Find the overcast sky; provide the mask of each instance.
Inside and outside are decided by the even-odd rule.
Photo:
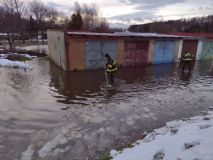
[[[99,7],[102,13],[103,17],[106,17],[111,26],[118,26],[127,27],[132,24],[138,24],[145,23],[157,20],[165,20],[185,18],[197,16],[213,15],[213,0],[78,0],[79,3],[96,3]],[[74,4],[74,1],[68,0],[42,0],[50,6],[54,7],[64,12],[68,13],[72,13]]]

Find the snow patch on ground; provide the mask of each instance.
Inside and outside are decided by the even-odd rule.
[[[5,59],[0,59],[0,67],[7,67],[16,68],[27,69],[31,69],[30,65],[22,62],[16,61],[12,61]]]
[[[184,120],[176,121],[169,122],[165,127],[158,129],[153,132],[149,134],[142,140],[140,140],[133,144],[134,148],[127,148],[122,151],[118,151],[112,150],[110,153],[114,160],[142,160],[140,159],[149,160],[173,160],[171,159],[186,160],[184,159],[191,160],[199,159],[206,160],[211,160],[213,157],[213,137],[212,139],[213,131],[213,112],[209,112],[209,114],[207,115],[195,117],[185,121]]]
[[[27,58],[32,59],[32,58],[36,58],[38,56],[33,56],[26,54],[18,54],[20,55]]]
[[[18,55],[26,58],[33,59],[31,58],[35,58],[38,56],[32,56],[28,54],[21,54],[9,52],[10,53],[4,54],[5,53],[1,54],[0,55],[0,59],[5,59],[10,55]]]
[[[33,146],[32,144],[31,146],[29,146],[25,152],[23,152],[20,160],[32,160],[32,157],[34,153]]]
[[[6,59],[8,55],[9,54],[0,54],[0,59]]]

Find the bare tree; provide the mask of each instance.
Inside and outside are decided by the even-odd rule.
[[[29,6],[30,10],[30,11],[35,19],[36,21],[37,27],[37,41],[39,40],[38,37],[39,33],[38,32],[41,31],[42,41],[43,43],[43,37],[44,27],[44,23],[45,19],[47,16],[48,10],[44,3],[40,0],[35,0],[31,1]]]
[[[3,7],[4,6],[0,6],[0,23],[1,21],[0,26],[0,32],[4,32],[4,23],[5,11]]]
[[[26,7],[27,1],[25,0],[1,0],[0,3],[2,5],[3,17],[2,24],[4,27],[4,32],[7,33],[7,40],[10,48],[14,47],[13,46],[14,40],[15,42],[16,37],[22,35],[24,26],[23,21],[24,23],[23,18],[26,13]]]
[[[8,10],[12,11],[17,14],[21,16],[25,14],[26,12],[27,1],[25,0],[1,0],[1,2],[5,9]]]
[[[89,4],[83,3],[85,4],[81,5],[77,2],[75,2],[75,12],[78,13],[78,11],[81,15],[83,20],[83,29],[85,30],[92,31],[96,31],[101,30],[100,28],[104,26],[105,29],[103,30],[108,30],[108,24],[106,20],[107,19],[102,18],[101,11],[100,13],[100,8],[94,3]]]
[[[82,10],[81,11],[84,23],[83,28],[84,26],[84,29],[88,30],[92,30],[97,27],[98,24],[96,23],[98,23],[99,9],[97,5],[93,3],[92,4],[88,5],[90,4],[83,4]]]
[[[99,32],[109,32],[109,25],[106,19],[105,18],[101,18],[99,22],[99,24],[97,28],[95,29]]]
[[[49,7],[47,9],[47,18],[51,26],[51,28],[55,28],[56,22],[58,18],[60,15],[60,14],[56,9]]]

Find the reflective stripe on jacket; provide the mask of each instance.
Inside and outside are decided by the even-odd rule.
[[[186,53],[185,55],[184,53],[183,60],[184,61],[192,61],[193,57],[194,56],[190,53]]]
[[[112,61],[112,63],[106,65],[106,69],[108,73],[116,72],[118,68],[117,67],[116,61]]]

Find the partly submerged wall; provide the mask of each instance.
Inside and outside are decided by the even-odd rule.
[[[169,39],[162,39],[158,40],[155,40],[155,42],[152,58],[152,64],[157,64],[170,63],[174,62],[174,54],[173,56],[174,52],[175,44],[175,40]]]
[[[68,62],[67,60],[68,65],[68,69],[69,71],[78,70],[88,70],[104,68],[106,60],[105,55],[107,53],[114,59],[116,60],[119,65],[123,65],[124,45],[124,41],[119,39],[115,39],[109,38],[111,39],[95,38],[88,38],[76,37],[72,37],[68,35],[67,37],[66,35],[66,40],[68,44],[67,52]]]
[[[201,60],[202,51],[203,45],[204,40],[203,42],[203,40],[199,40],[198,45],[197,51],[196,60]]]
[[[149,46],[149,40],[139,40],[132,38],[125,40],[124,48],[123,65],[126,66],[131,66],[144,65],[148,64]]]
[[[51,60],[55,63],[61,68],[64,70],[67,70],[67,61],[65,45],[65,36],[63,31],[48,30],[47,33],[48,42],[49,56]]]
[[[205,40],[203,43],[202,51],[201,52],[201,56],[200,60],[209,60],[213,59],[213,40]]]
[[[68,69],[69,71],[78,70],[85,70],[84,55],[84,40],[82,39],[77,38],[73,39],[67,38],[68,46],[67,55],[68,53]]]
[[[48,43],[50,58],[59,66],[63,69],[68,71],[81,70],[87,70],[103,68],[105,65],[105,59],[104,55],[107,53],[116,60],[119,66],[131,66],[151,64],[158,64],[167,63],[178,62],[186,51],[192,52],[196,58],[198,60],[213,59],[213,40],[206,39],[197,37],[189,37],[185,38],[179,37],[169,37],[165,36],[157,37],[150,37],[118,36],[110,34],[89,33],[89,34],[74,33],[70,32],[65,34],[63,31],[48,30],[47,34],[48,36]]]
[[[176,40],[174,46],[175,44],[173,54],[173,62],[179,62],[179,52],[181,55],[182,45],[182,40]]]
[[[124,51],[125,53],[124,48],[124,40],[117,40],[117,62],[119,66],[122,66],[124,62],[123,56],[124,58]]]

